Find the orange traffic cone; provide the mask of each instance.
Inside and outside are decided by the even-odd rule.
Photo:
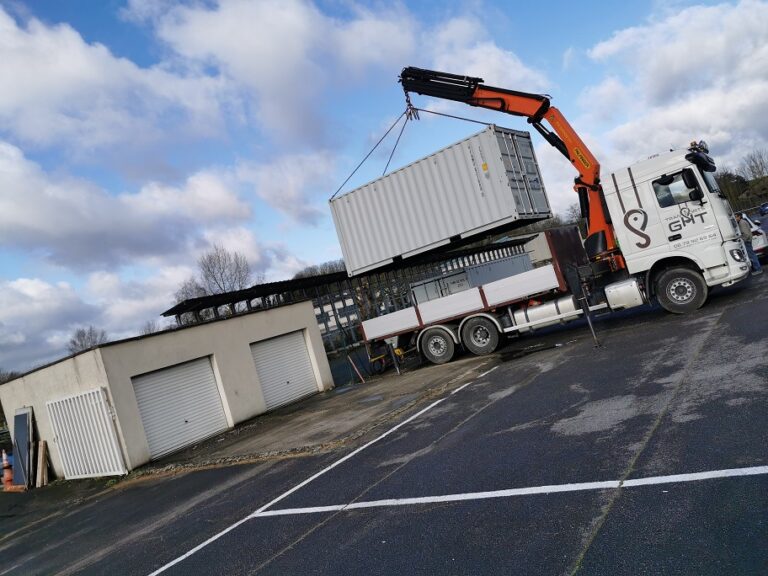
[[[13,484],[13,471],[7,457],[6,451],[2,449],[2,458],[3,478],[2,482],[5,490]]]

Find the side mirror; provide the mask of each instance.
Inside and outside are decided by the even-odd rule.
[[[756,226],[760,226],[761,225],[761,221],[759,220],[753,220],[753,222]]]
[[[702,205],[705,203],[703,199],[704,198],[704,194],[700,186],[693,170],[689,168],[683,169],[682,176],[683,182],[686,187],[690,189],[689,195],[690,201],[699,201]]]
[[[697,179],[694,173],[690,168],[686,168],[682,174],[683,181],[686,187],[692,189],[698,188],[699,184]]]

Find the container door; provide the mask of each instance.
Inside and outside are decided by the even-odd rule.
[[[135,393],[152,460],[158,458],[228,429],[228,425],[221,398],[209,357],[206,357],[132,378]]]
[[[270,410],[319,392],[318,384],[310,359],[303,331],[297,331],[285,335],[251,344],[251,350],[267,409]]]

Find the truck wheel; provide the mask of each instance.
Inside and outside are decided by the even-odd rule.
[[[493,322],[487,318],[483,317],[476,317],[468,320],[464,325],[461,332],[462,344],[472,353],[476,355],[484,355],[489,354],[495,351],[499,342],[499,332]]]
[[[421,348],[424,355],[429,361],[435,364],[443,364],[449,362],[454,355],[455,347],[453,340],[449,334],[444,330],[433,328],[426,331],[422,338],[422,344]]]
[[[667,269],[657,278],[655,286],[657,299],[663,308],[669,312],[679,314],[691,312],[700,308],[706,300],[708,293],[708,288],[701,274],[689,268],[680,267]]]

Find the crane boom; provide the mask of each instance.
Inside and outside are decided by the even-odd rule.
[[[400,80],[406,95],[411,92],[434,97],[462,102],[472,106],[481,107],[527,118],[530,124],[553,146],[569,159],[579,173],[573,186],[579,196],[582,213],[587,218],[588,230],[584,248],[592,261],[610,259],[612,269],[624,268],[624,262],[619,252],[600,182],[600,165],[589,149],[557,108],[551,105],[549,96],[515,91],[484,85],[481,78],[457,75],[406,66],[401,73]],[[552,129],[547,129],[542,123],[545,119]]]

